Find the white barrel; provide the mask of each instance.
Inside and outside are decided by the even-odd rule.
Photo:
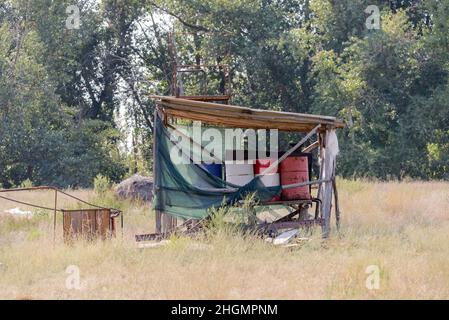
[[[247,175],[252,175],[254,178],[254,166],[251,164],[245,163],[239,164],[241,163],[234,164],[236,163],[226,163],[225,166],[226,176],[228,177],[232,176]]]
[[[247,184],[253,180],[254,179],[254,175],[236,175],[234,176],[228,176],[226,177],[226,181],[232,184],[239,186],[243,186]]]
[[[239,151],[233,150],[227,150],[226,152],[225,167],[225,171],[226,181],[232,184],[239,186],[243,186],[251,182],[254,178],[254,169],[253,160],[234,160],[237,156],[233,154]]]
[[[280,184],[280,174],[278,173],[274,173],[276,174],[257,175],[261,177],[261,182],[265,185],[263,186],[270,187],[279,186]]]

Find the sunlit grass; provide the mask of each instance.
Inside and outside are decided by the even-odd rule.
[[[116,200],[110,192],[100,196],[89,190],[71,191],[78,196],[104,206],[116,207],[125,211],[125,227],[123,239],[119,230],[117,238],[111,241],[90,243],[80,241],[69,247],[62,243],[62,229],[60,216],[58,220],[57,241],[53,243],[52,213],[41,212],[29,220],[19,220],[0,214],[0,299],[78,299],[82,298],[111,299],[287,299],[352,299],[367,298],[380,299],[449,298],[449,183],[431,182],[397,182],[339,181],[342,215],[342,230],[338,236],[333,227],[332,239],[323,243],[318,229],[311,235],[311,240],[294,249],[276,247],[250,234],[242,233],[237,228],[228,225],[221,215],[217,214],[208,233],[197,238],[173,237],[166,247],[139,249],[134,242],[134,235],[154,231],[154,217],[148,205]],[[81,290],[66,289],[66,269],[70,264],[79,267],[81,278]],[[376,264],[380,271],[380,287],[377,291],[366,288],[366,267]],[[22,200],[35,201],[44,205],[53,203],[51,193],[38,192],[21,195]],[[18,206],[1,200],[0,212]],[[76,203],[60,198],[61,206],[76,207]]]

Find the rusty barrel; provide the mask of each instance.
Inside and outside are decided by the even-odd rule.
[[[294,153],[286,158],[280,165],[281,181],[281,185],[285,186],[286,185],[308,182],[310,178],[311,164],[311,159],[310,154],[300,153]],[[288,189],[284,189],[282,192],[282,200],[307,200],[311,198],[310,186],[304,186]]]

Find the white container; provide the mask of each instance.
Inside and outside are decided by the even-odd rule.
[[[225,165],[226,177],[235,176],[246,175],[250,175],[254,177],[254,167],[252,164],[244,163],[239,164],[231,163],[226,163]]]
[[[260,175],[256,175],[261,177],[261,182],[265,185],[263,186],[270,187],[279,186],[280,184],[280,176],[279,172],[274,174]]]
[[[239,186],[243,186],[247,184],[254,179],[254,175],[237,175],[233,176],[228,176],[226,177],[226,181],[232,184]]]

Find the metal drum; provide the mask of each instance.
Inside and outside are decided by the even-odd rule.
[[[309,181],[309,167],[309,157],[306,155],[295,155],[287,157],[280,165],[281,181],[282,186],[306,182]],[[288,189],[282,191],[282,200],[307,200],[311,199],[310,186],[302,186],[304,187],[299,187]]]

